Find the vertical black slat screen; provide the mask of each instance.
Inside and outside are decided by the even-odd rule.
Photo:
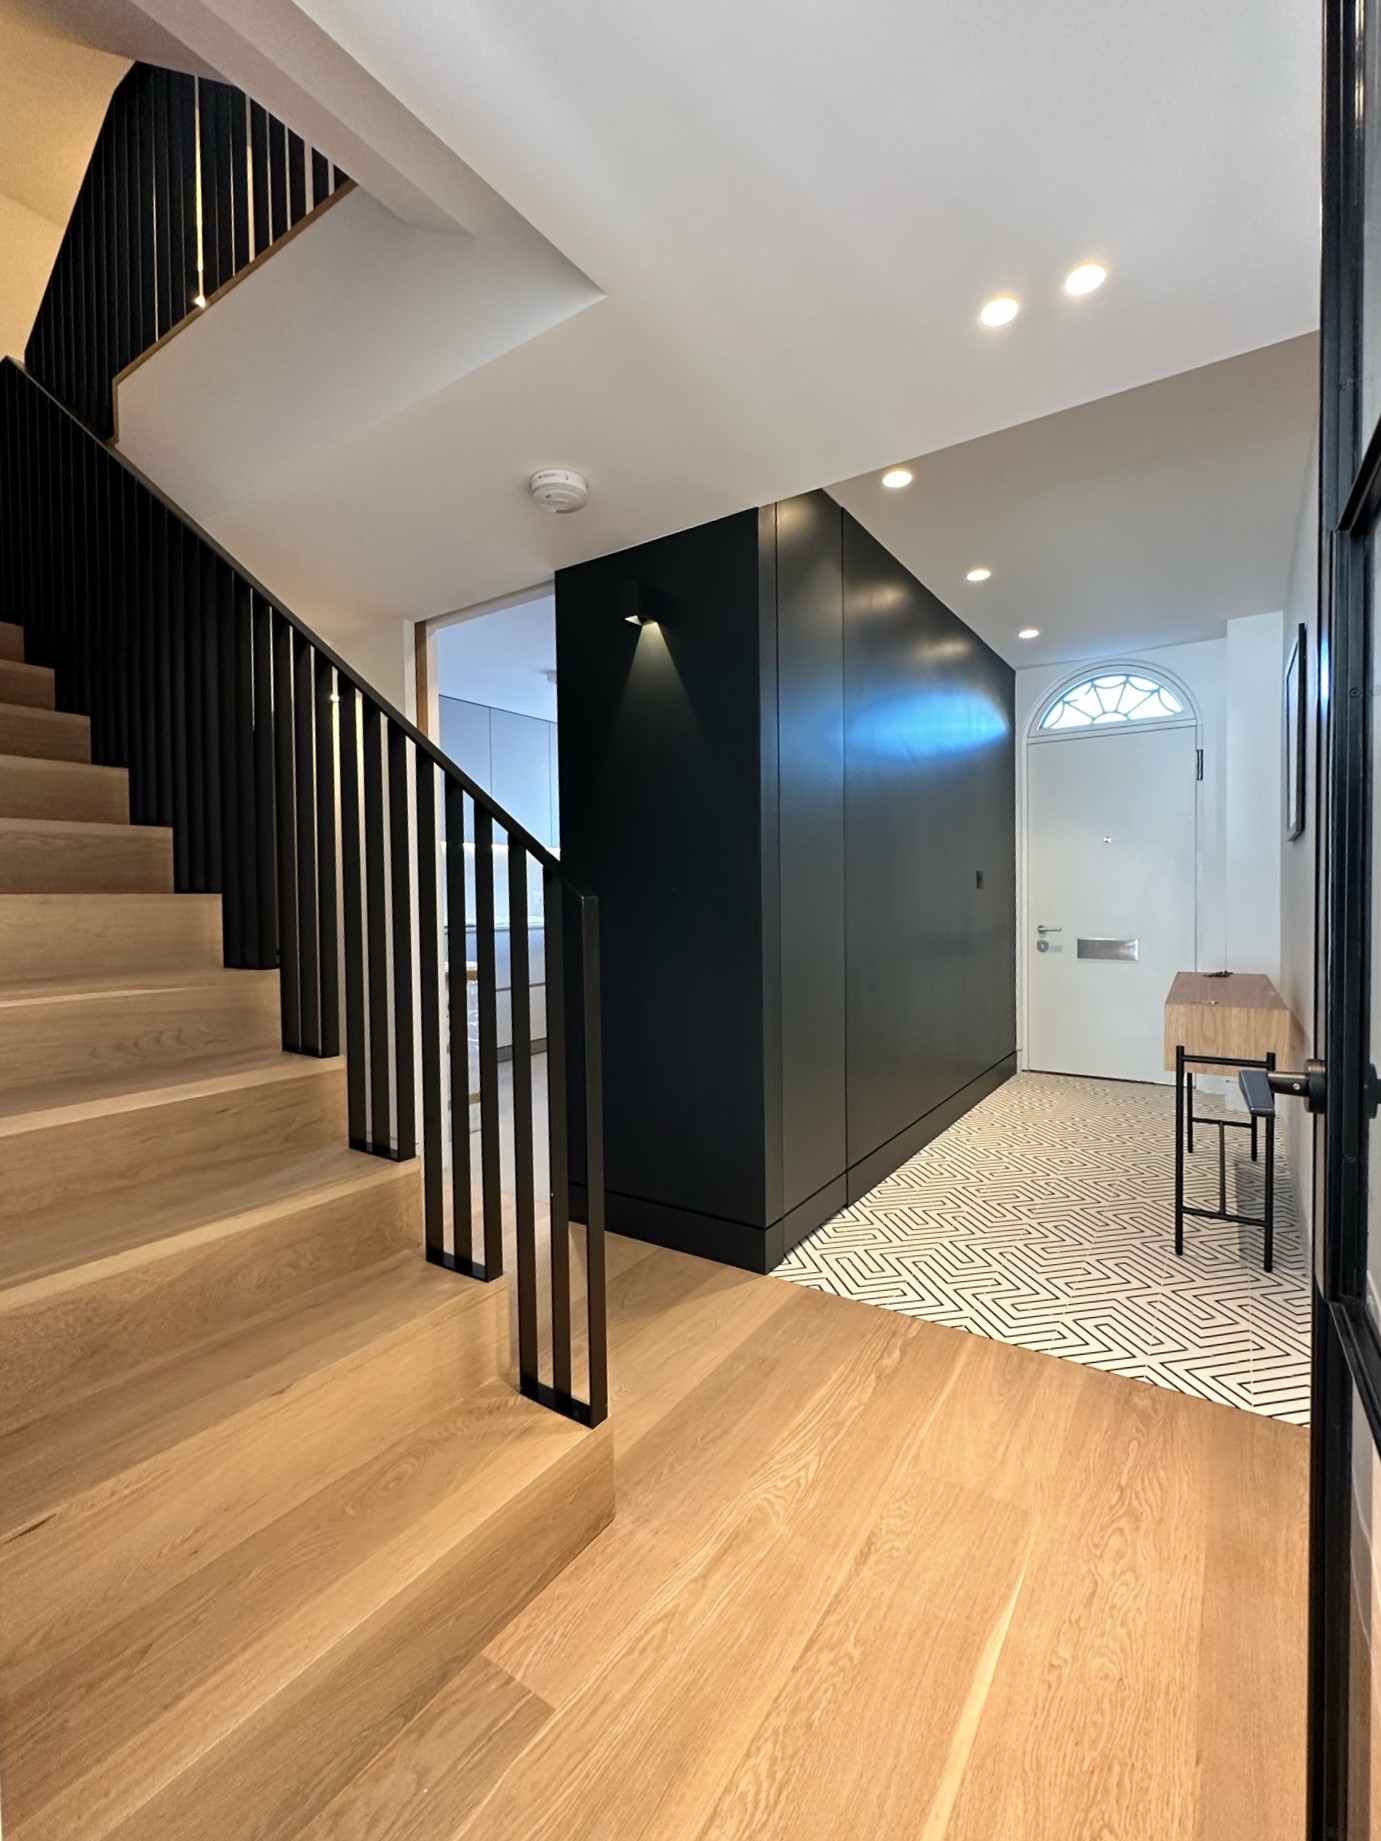
[[[416,1155],[416,1118],[410,833],[407,737],[392,721],[386,723],[388,746],[389,851],[390,855],[393,983],[393,1017],[395,1060],[395,1110],[398,1157],[410,1158]]]
[[[317,906],[317,819],[315,803],[314,675],[311,644],[301,632],[293,633],[293,794],[296,849],[296,913],[300,1031],[300,1046],[309,1053],[322,1054],[321,1029],[319,929]]]
[[[508,916],[513,1158],[520,1374],[538,1380],[537,1282],[534,1213],[530,961],[526,853],[515,840],[509,840],[506,851]]]
[[[89,710],[97,755],[129,770],[131,813],[174,827],[177,885],[221,894],[226,964],[278,968],[286,1049],[332,1055],[345,1037],[350,1145],[382,1156],[414,1159],[420,1126],[426,1257],[477,1279],[498,1277],[506,1262],[503,1178],[511,1133],[520,1386],[534,1399],[589,1424],[607,1411],[596,907],[567,884],[560,864],[312,634],[40,386],[10,361],[0,361],[0,605],[22,609],[29,656],[56,669],[65,706]],[[568,1167],[576,1112],[586,1179],[584,1335],[576,1336]],[[478,1148],[472,1144],[470,993],[472,956],[478,1030]],[[550,1200],[550,1292],[546,1292],[539,1229],[543,1196]],[[512,1054],[500,1061],[500,982],[508,991]],[[571,1372],[576,1342],[589,1344],[585,1400]],[[473,1222],[476,1171],[483,1219],[481,1252]],[[545,992],[546,1024],[534,1016],[533,985]],[[542,884],[539,933],[533,876]]]
[[[102,436],[114,434],[114,385],[121,372],[182,322],[345,182],[288,127],[228,84],[136,63],[113,92],[27,344],[24,360],[33,375]]]
[[[564,892],[559,874],[547,867],[543,880],[543,982],[546,1010],[546,1058],[550,1215],[552,1383],[558,1394],[572,1395],[569,1181],[566,1066],[564,910]]]
[[[437,863],[439,851],[436,793],[436,769],[430,761],[418,759],[416,772],[418,920],[418,954],[422,1104],[422,1146],[424,1193],[424,1240],[430,1258],[444,1254],[443,1088],[442,1075],[440,914]]]
[[[337,751],[335,711],[338,703],[334,669],[324,654],[316,653],[315,714],[316,742],[315,782],[317,825],[316,840],[319,932],[318,949],[320,987],[320,1054],[333,1057],[340,1053],[339,990],[339,951],[337,899],[337,802],[336,769]]]
[[[369,1128],[371,1148],[381,1154],[392,1154],[394,1143],[391,1116],[388,937],[381,715],[366,702],[362,708],[364,816],[364,912],[367,930],[369,1097]]]
[[[452,1175],[451,1188],[454,1255],[461,1269],[478,1276],[484,1271],[474,1260],[472,1179],[470,1133],[471,1093],[469,1026],[469,980],[465,837],[465,795],[459,782],[448,776],[445,783],[444,838],[446,881],[446,970],[449,1050],[448,1057]]]
[[[498,1074],[496,936],[493,821],[489,810],[475,803],[473,861],[474,863],[481,1177],[485,1276],[496,1277],[503,1269],[503,1251]]]

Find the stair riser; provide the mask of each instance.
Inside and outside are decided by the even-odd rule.
[[[218,895],[178,895],[68,896],[0,896],[0,975],[7,984],[49,979],[209,969],[223,964],[221,900]]]
[[[45,1090],[71,1081],[134,1080],[166,1071],[172,1076],[195,1077],[197,1064],[213,1056],[271,1050],[281,1046],[280,996],[276,972],[224,972],[212,982],[171,989],[162,988],[56,996],[6,1003],[0,988],[0,1098],[22,1099],[29,1108],[45,1105]]]
[[[22,757],[0,758],[0,818],[38,818],[118,824],[129,823],[128,773],[124,769]]]
[[[106,836],[58,831],[0,828],[0,894],[61,893],[171,893],[173,888],[172,833],[161,828],[112,826]],[[22,827],[30,821],[12,821]]]
[[[256,1837],[295,1837],[403,1727],[611,1522],[614,1511],[612,1441],[604,1430],[589,1437],[475,1527],[433,1542],[430,1560],[390,1547],[320,1596],[266,1642],[232,1662],[110,1758],[69,1785],[19,1833],[18,1841],[180,1840],[200,1815],[234,1833],[237,1819]],[[21,1800],[30,1760],[22,1754],[12,1758]],[[318,1834],[331,1834],[329,1814],[322,1814]],[[264,1768],[245,1769],[248,1758],[262,1760]],[[210,1748],[226,1734],[219,1758]]]
[[[73,714],[48,712],[11,706],[0,709],[0,754],[24,756],[67,761],[90,762],[90,719]]]
[[[51,670],[6,659],[0,657],[0,704],[15,705],[50,710],[54,708],[54,678]]]
[[[279,1158],[339,1144],[346,1139],[344,1076],[338,1065],[315,1065],[306,1058],[290,1078],[266,1079],[204,1094],[154,1098],[135,1107],[119,1107],[94,1102],[78,1116],[36,1113],[15,1122],[16,1129],[0,1134],[0,1233],[7,1219],[51,1220],[58,1229],[65,1213],[97,1193],[123,1205],[156,1185],[160,1198],[195,1195],[221,1176],[244,1175]]]
[[[346,1274],[421,1242],[421,1180],[415,1164],[391,1170],[388,1181],[330,1191],[319,1199],[259,1209],[239,1222],[211,1227],[116,1258],[0,1292],[0,1431],[25,1424],[156,1358],[171,1356]]]
[[[0,622],[0,659],[22,661],[24,657],[24,636],[22,626],[12,623]]]
[[[39,1656],[46,1670],[99,1631],[153,1599],[496,1375],[507,1334],[506,1299],[494,1288],[459,1285],[448,1303],[264,1398],[64,1503],[39,1523],[0,1545],[0,1670]]]

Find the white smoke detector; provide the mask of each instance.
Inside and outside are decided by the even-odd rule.
[[[578,511],[586,505],[589,495],[587,482],[579,472],[566,468],[544,468],[533,474],[529,482],[529,492],[534,502],[543,509],[555,513],[568,513]]]

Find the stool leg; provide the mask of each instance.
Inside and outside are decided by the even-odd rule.
[[[1184,1248],[1184,1226],[1183,1203],[1185,1141],[1184,1133],[1185,1097],[1184,1047],[1178,1047],[1176,1053],[1175,1097],[1176,1101],[1175,1144],[1175,1210],[1174,1231],[1176,1256],[1182,1256]]]
[[[1251,1160],[1254,1162],[1258,1161],[1258,1119],[1254,1113],[1251,1118],[1250,1139],[1250,1148]]]
[[[1276,1121],[1267,1113],[1267,1166],[1265,1170],[1265,1183],[1267,1206],[1260,1211],[1265,1217],[1265,1267],[1270,1273],[1276,1262]]]
[[[1186,1149],[1192,1156],[1194,1149],[1194,1075],[1190,1070],[1185,1076],[1187,1095],[1186,1120]]]

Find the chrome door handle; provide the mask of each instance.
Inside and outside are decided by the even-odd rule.
[[[1050,933],[1062,931],[1062,928],[1056,927],[1050,927],[1043,925],[1038,925],[1036,930],[1039,935],[1043,936]]]

